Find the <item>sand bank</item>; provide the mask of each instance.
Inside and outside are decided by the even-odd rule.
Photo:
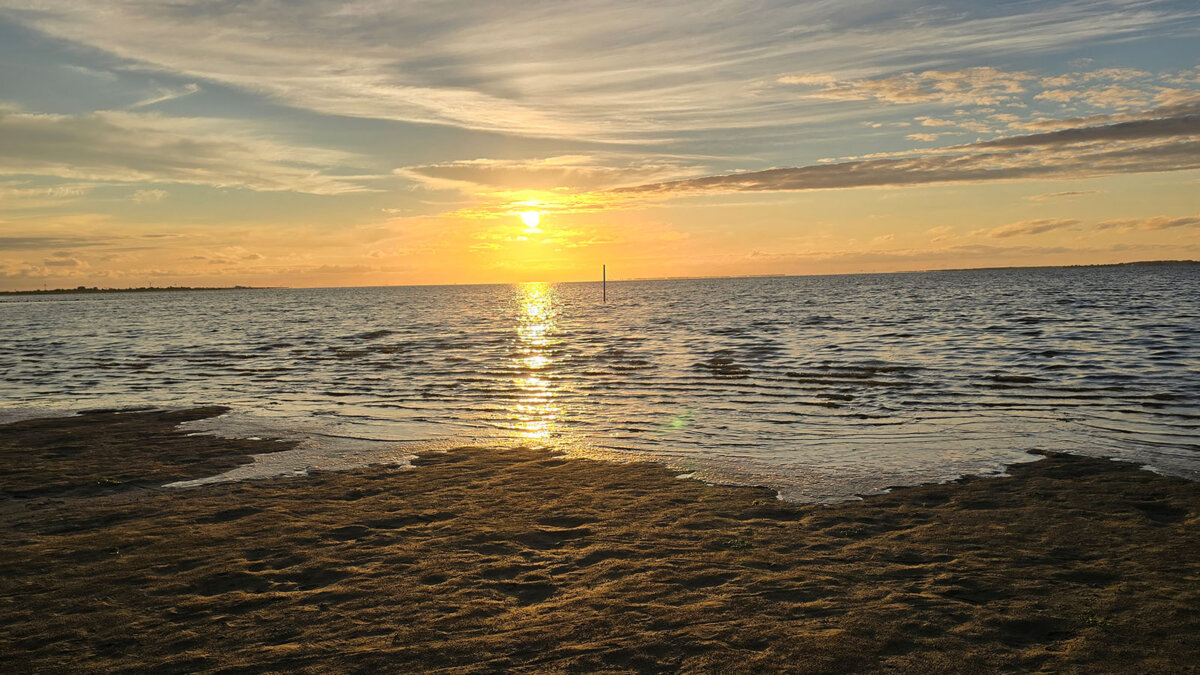
[[[535,451],[467,448],[420,457],[412,471],[389,467],[178,490],[157,489],[163,483],[210,475],[287,444],[184,435],[174,425],[221,409],[177,412],[100,413],[55,420],[31,420],[0,427],[0,512],[0,650],[9,671],[251,672],[536,671],[870,672],[989,672],[999,669],[1065,672],[1187,672],[1200,662],[1200,485],[1108,461],[1062,456],[1011,468],[1012,477],[916,487],[833,507],[787,505],[765,490],[717,487],[677,478],[662,466],[563,460]]]

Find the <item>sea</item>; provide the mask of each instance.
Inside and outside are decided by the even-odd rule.
[[[1001,476],[1009,465],[1038,459],[1037,450],[1124,460],[1164,474],[1200,480],[1200,265],[1000,269],[887,274],[626,281],[593,283],[230,290],[0,297],[0,422],[95,409],[228,405],[228,414],[186,425],[190,433],[300,441],[293,450],[262,455],[232,472],[172,485],[183,488],[204,483],[408,462],[417,453],[460,447],[528,446],[601,461],[653,461],[709,483],[773,487],[783,500],[834,503],[913,484],[949,481],[964,475]]]

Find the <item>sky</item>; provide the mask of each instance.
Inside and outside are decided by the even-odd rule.
[[[88,286],[340,286],[590,280],[607,264],[609,278],[879,272],[989,266],[1083,264],[1200,257],[1200,4],[1143,0],[973,2],[759,1],[505,1],[125,0],[0,0],[0,290]]]

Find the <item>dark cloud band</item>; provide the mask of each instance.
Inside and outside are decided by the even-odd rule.
[[[1177,116],[1003,138],[938,150],[919,156],[888,157],[725,175],[650,184],[614,190],[610,193],[628,196],[703,193],[810,190],[1045,178],[1079,178],[1113,174],[1174,171],[1200,168],[1200,114]]]

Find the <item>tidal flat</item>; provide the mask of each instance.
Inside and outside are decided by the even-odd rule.
[[[540,449],[469,447],[420,455],[411,469],[391,466],[168,490],[164,483],[208,476],[290,444],[186,434],[177,424],[223,412],[215,407],[180,411],[100,412],[0,425],[0,599],[0,650],[8,672],[772,672],[1195,672],[1200,659],[1200,485],[1109,460],[1056,454],[1009,469],[1010,476],[910,487],[834,506],[788,504],[766,489],[716,486],[682,478],[660,464],[563,459]]]

